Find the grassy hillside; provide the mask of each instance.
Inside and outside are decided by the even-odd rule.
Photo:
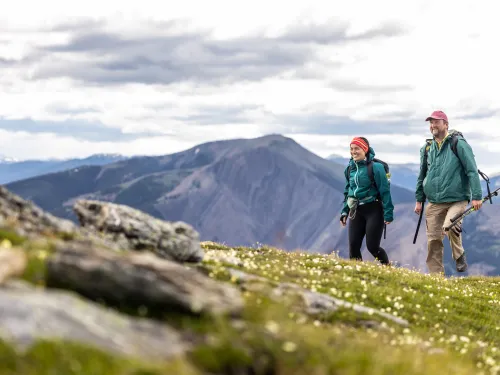
[[[445,374],[500,373],[500,278],[444,278],[425,275],[409,270],[384,267],[371,262],[359,263],[340,259],[333,255],[316,255],[299,252],[288,253],[275,249],[240,249],[228,250],[214,243],[212,252],[227,251],[243,260],[243,269],[274,281],[296,283],[307,289],[332,295],[350,302],[378,309],[405,319],[409,322],[409,327],[401,328],[382,322],[381,326],[388,329],[372,330],[353,318],[348,309],[333,315],[315,319],[304,319],[292,313],[282,314],[290,309],[284,306],[265,309],[255,313],[262,318],[261,323],[273,321],[278,323],[282,343],[291,342],[296,344],[296,352],[311,355],[309,364],[301,364],[300,354],[294,359],[284,356],[294,364],[278,373],[395,374]],[[215,278],[225,273],[223,265],[214,272]]]
[[[316,375],[329,374],[354,375],[361,374],[500,374],[500,278],[473,277],[461,278],[433,277],[405,269],[381,266],[372,262],[358,263],[339,258],[334,254],[320,255],[303,252],[287,252],[268,247],[230,248],[214,243],[203,243],[207,258],[199,268],[213,278],[240,286],[244,291],[246,306],[243,316],[238,319],[179,316],[164,311],[154,316],[182,329],[196,344],[189,354],[170,363],[153,364],[124,360],[81,346],[44,342],[22,354],[17,354],[6,344],[0,344],[1,374],[134,374],[138,375],[169,374],[185,375],[206,374],[312,374]],[[358,314],[348,305],[329,313],[307,314],[298,300],[277,300],[272,297],[277,288],[287,282],[314,291],[377,310],[408,321],[407,327],[376,313]],[[9,238],[9,243],[24,247],[31,259],[25,278],[43,287],[43,262],[50,254],[50,245],[46,250],[3,232],[0,237]]]

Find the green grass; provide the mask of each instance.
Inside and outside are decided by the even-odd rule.
[[[148,375],[175,374],[198,375],[198,371],[186,362],[177,359],[167,364],[146,364],[133,360],[111,355],[102,351],[74,343],[42,341],[37,343],[24,352],[17,352],[10,346],[0,341],[0,375],[53,375],[57,374],[72,375],[102,374],[109,375]]]
[[[193,342],[193,350],[174,362],[152,365],[121,359],[82,346],[41,343],[25,354],[16,354],[8,345],[0,344],[1,374],[21,373],[26,374],[170,374],[186,375],[203,374],[308,375],[415,374],[473,374],[500,375],[500,278],[488,277],[447,278],[425,275],[406,269],[385,267],[372,262],[356,262],[338,258],[335,254],[325,255],[302,252],[287,252],[268,247],[250,248],[232,248],[213,243],[204,243],[207,259],[202,263],[209,277],[240,287],[247,286],[242,292],[246,306],[241,317],[203,317],[175,315],[166,313],[154,316],[181,330]],[[291,282],[310,290],[383,311],[409,321],[409,327],[402,327],[374,314],[359,316],[346,307],[332,313],[314,316],[308,315],[295,300],[277,300],[269,297],[269,292],[281,282]],[[49,243],[30,243],[23,244],[30,257],[30,265],[25,278],[36,284],[43,284],[45,259],[53,250]],[[252,288],[229,274],[228,267],[263,277],[268,281]],[[237,258],[244,263],[240,268],[217,260],[219,254]],[[139,315],[149,315],[143,311]]]
[[[0,242],[5,240],[9,242],[13,245],[16,246],[23,244],[25,242],[25,238],[19,235],[9,227],[3,227],[5,228],[0,228]]]
[[[244,265],[238,269],[264,277],[274,282],[292,282],[310,290],[328,294],[346,301],[378,309],[407,320],[410,325],[407,329],[387,323],[387,330],[371,330],[357,325],[353,315],[347,312],[333,314],[328,318],[315,321],[309,318],[294,319],[283,314],[272,318],[287,333],[282,339],[301,345],[297,352],[310,352],[309,361],[318,356],[317,363],[302,370],[312,374],[318,369],[318,373],[353,374],[403,373],[408,374],[469,373],[500,374],[500,277],[484,277],[448,278],[426,275],[407,269],[385,267],[373,262],[358,262],[341,259],[334,255],[325,255],[296,252],[289,253],[273,248],[229,248],[208,242],[205,247],[209,256],[221,253],[242,259]],[[214,261],[208,261],[212,268],[211,277],[227,280],[227,265]],[[261,314],[276,312],[276,306],[259,308],[253,304],[254,311],[249,315],[263,323],[267,320]],[[299,365],[293,362],[293,366],[279,373],[289,373]],[[369,366],[370,371],[364,372],[363,365]]]

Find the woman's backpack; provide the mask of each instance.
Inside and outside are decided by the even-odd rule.
[[[382,164],[384,168],[389,185],[390,185],[390,179],[391,175],[390,170],[388,163],[376,158],[373,158],[373,159],[367,162],[367,168],[368,174],[373,186],[378,190],[375,179],[374,180],[373,167],[373,162],[376,162]],[[347,169],[345,174],[346,178],[346,180],[349,180],[349,178],[351,170],[351,166],[349,165]],[[380,199],[380,194],[379,197]]]

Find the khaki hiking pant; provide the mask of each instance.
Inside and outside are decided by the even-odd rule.
[[[462,245],[462,236],[456,234],[451,228],[447,233],[443,228],[451,223],[450,219],[457,214],[465,210],[468,203],[467,201],[457,201],[459,202],[441,203],[429,203],[425,212],[426,220],[426,229],[428,245],[428,253],[426,263],[430,273],[440,273],[444,274],[443,255],[444,257],[444,244],[443,242],[445,234],[447,234],[449,239],[453,258],[455,261],[464,253],[464,249]],[[457,225],[461,225],[464,219],[462,219]]]

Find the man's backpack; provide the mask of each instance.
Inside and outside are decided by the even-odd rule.
[[[450,146],[452,151],[459,160],[461,164],[463,169],[465,169],[463,163],[458,154],[457,147],[458,140],[458,136],[462,136],[463,140],[467,142],[465,138],[461,132],[454,132],[450,137]],[[423,163],[424,171],[424,177],[427,172],[427,158],[428,152],[431,146],[433,139],[426,139],[426,145],[424,153]],[[478,173],[483,179],[486,183],[488,195],[490,195],[490,191],[489,183],[490,183],[488,176],[484,173],[478,169]],[[493,204],[492,200],[490,196],[490,203]]]
[[[373,186],[378,189],[376,182],[374,178],[373,169],[373,162],[377,162],[383,165],[389,184],[390,184],[390,177],[391,175],[389,165],[385,162],[379,159],[375,158],[374,157],[371,161],[367,162],[367,168],[368,174]],[[347,180],[349,180],[349,178],[351,170],[351,166],[349,165],[346,171],[345,175]],[[380,198],[380,194],[379,193],[378,198]]]

